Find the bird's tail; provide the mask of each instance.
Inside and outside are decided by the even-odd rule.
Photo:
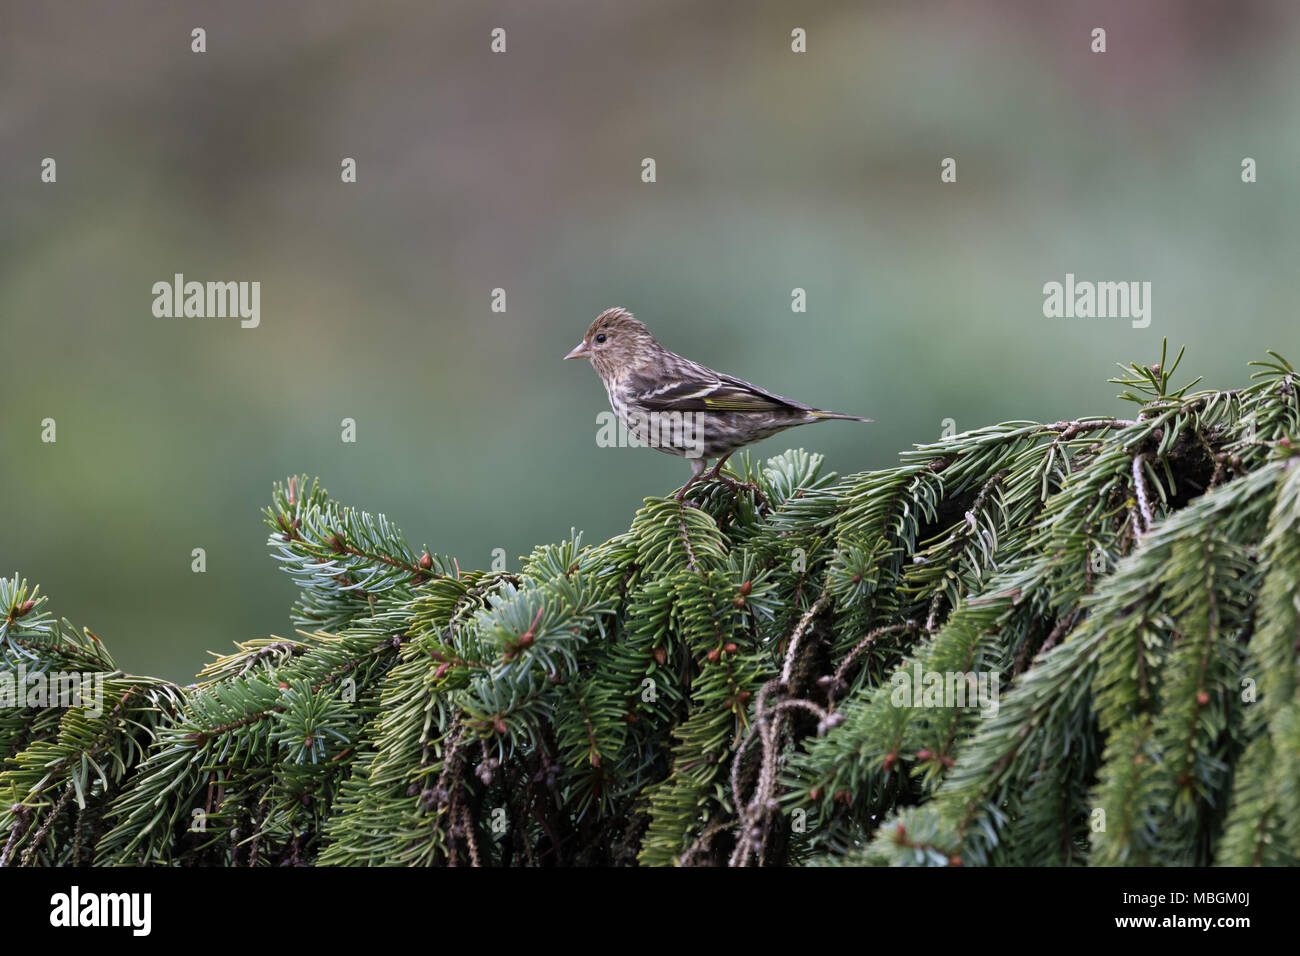
[[[821,420],[849,420],[865,422],[874,422],[873,419],[833,412],[815,409],[808,412],[814,419]]]

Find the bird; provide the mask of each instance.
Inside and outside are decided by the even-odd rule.
[[[874,421],[868,418],[823,410],[786,398],[678,355],[660,345],[642,322],[625,308],[617,307],[600,312],[578,344],[563,359],[588,359],[605,386],[611,408],[636,439],[660,451],[689,459],[693,474],[675,497],[681,503],[690,487],[702,477],[719,480],[736,491],[745,486],[760,494],[754,484],[736,482],[721,473],[722,464],[737,450],[790,427],[826,420]],[[714,468],[706,476],[707,461],[717,459]]]

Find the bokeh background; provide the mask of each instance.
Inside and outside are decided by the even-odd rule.
[[[1225,388],[1247,381],[1246,363],[1271,346],[1294,360],[1300,152],[1300,4],[1289,2],[1000,3],[558,2],[73,3],[1,0],[0,26],[0,572],[39,582],[58,613],[97,631],[125,669],[184,680],[232,641],[288,631],[292,584],[267,555],[260,515],[274,480],[308,471],[341,500],[394,517],[412,542],[481,568],[497,547],[516,557],[577,527],[593,542],[624,530],[643,496],[670,492],[690,473],[684,462],[649,450],[597,448],[594,434],[606,395],[587,364],[559,361],[602,307],[628,306],[672,349],[815,405],[875,417],[877,424],[830,423],[766,440],[761,456],[803,444],[843,473],[890,465],[909,444],[934,440],[948,417],[962,430],[1011,418],[1048,420],[1117,411],[1114,362],[1157,360],[1162,337],[1189,348],[1184,370]],[[179,271],[189,279],[261,281],[261,327],[244,331],[234,319],[155,319],[151,286]],[[1152,325],[1139,331],[1122,319],[1044,319],[1042,286],[1070,272],[1082,279],[1153,282]],[[341,158],[357,158],[359,182],[340,183]],[[942,158],[957,159],[958,183],[939,183]],[[40,161],[57,159],[58,184],[40,183]],[[1241,183],[1240,161],[1258,160],[1259,183]],[[357,444],[340,442],[342,418],[358,420]],[[1108,52],[1089,52],[1093,27],[1107,29]],[[507,53],[489,52],[492,28],[507,29]],[[190,52],[192,27],[207,29],[207,53]],[[792,288],[807,289],[808,312],[791,314]],[[40,443],[43,418],[57,419],[57,444]],[[808,53],[790,52],[792,28],[807,30]],[[640,161],[654,156],[659,181],[642,184]],[[191,573],[192,548],[206,548],[208,572]],[[507,312],[490,311],[492,288],[507,290]]]

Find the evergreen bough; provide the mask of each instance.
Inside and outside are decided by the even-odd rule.
[[[626,533],[594,546],[572,538],[533,550],[518,573],[461,570],[452,560],[415,552],[388,520],[339,504],[305,477],[277,486],[266,514],[273,554],[301,588],[292,613],[297,636],[251,641],[212,661],[189,687],[121,673],[96,637],[50,615],[43,596],[19,577],[0,581],[0,671],[101,673],[102,713],[85,707],[0,707],[0,864],[296,865],[991,864],[1293,865],[1300,861],[1300,409],[1292,366],[1271,352],[1245,390],[1199,391],[1171,385],[1174,368],[1131,366],[1121,380],[1136,417],[1001,423],[914,448],[892,469],[836,478],[818,456],[795,450],[740,471],[763,495],[697,484],[688,503],[649,497]],[[899,706],[900,680],[920,673],[996,675],[1002,689],[995,714],[950,696]]]

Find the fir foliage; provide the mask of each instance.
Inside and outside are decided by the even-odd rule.
[[[1119,381],[1135,417],[1001,423],[914,448],[892,469],[839,478],[802,450],[738,469],[762,496],[708,481],[693,486],[686,502],[650,497],[624,534],[596,545],[578,537],[533,550],[517,573],[473,571],[410,546],[390,520],[341,505],[306,477],[276,487],[266,517],[272,554],[299,586],[292,637],[251,641],[212,661],[188,687],[122,673],[94,634],[52,617],[45,597],[18,576],[0,583],[0,741],[0,865],[726,865],[783,864],[1006,865],[1294,865],[1300,861],[1300,408],[1294,369],[1272,352],[1243,390],[1200,391],[1172,384],[1177,363],[1129,367]],[[72,674],[99,679],[97,699],[63,706],[30,697],[27,686]]]

